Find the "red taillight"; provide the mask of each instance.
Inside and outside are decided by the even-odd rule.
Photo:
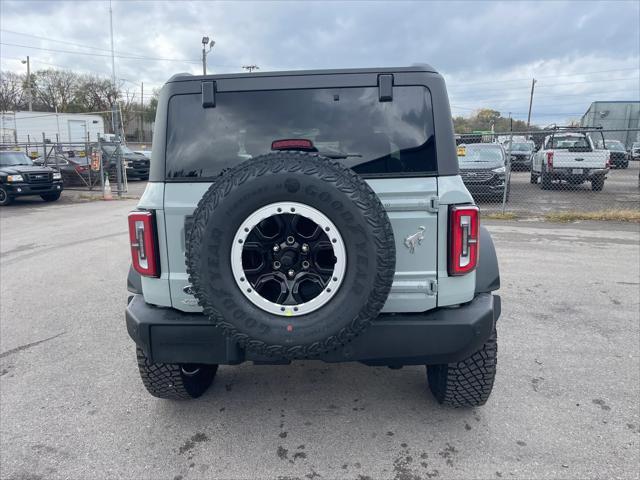
[[[160,271],[157,255],[158,251],[156,239],[155,218],[153,212],[147,211],[133,211],[128,215],[129,233],[133,268],[143,276],[154,277],[159,277]]]
[[[87,171],[87,167],[82,165],[76,165],[75,168],[76,172],[79,173],[83,173]]]
[[[272,150],[315,150],[314,146],[312,141],[307,139],[283,139],[281,140],[277,140],[272,142],[271,147]]]
[[[554,152],[547,152],[547,166],[549,169],[553,169],[553,162]]]
[[[479,211],[477,207],[473,206],[450,207],[449,214],[450,227],[449,232],[449,253],[448,272],[450,276],[463,275],[474,270],[476,266],[478,258],[478,251]]]

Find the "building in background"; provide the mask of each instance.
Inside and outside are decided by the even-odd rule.
[[[605,130],[614,129],[636,129],[640,128],[640,101],[598,101],[592,103],[581,119],[581,126],[588,127],[601,127]],[[619,140],[623,143],[627,149],[631,148],[633,142],[640,141],[640,135],[637,130],[632,132],[610,132],[605,134],[605,138]]]
[[[25,142],[43,143],[43,136],[46,143],[65,142],[82,144],[88,141],[96,141],[99,135],[105,134],[103,116],[92,114],[43,112],[26,111],[18,112],[3,112],[0,116],[0,125],[1,143]]]

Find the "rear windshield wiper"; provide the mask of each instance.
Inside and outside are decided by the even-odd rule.
[[[364,155],[357,153],[352,153],[342,152],[334,150],[322,151],[322,150],[318,152],[318,153],[323,156],[333,159],[343,159],[351,157],[361,157]]]

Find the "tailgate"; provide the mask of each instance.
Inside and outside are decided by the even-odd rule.
[[[553,168],[572,168],[595,169],[600,169],[605,168],[609,156],[608,151],[603,150],[590,152],[572,152],[565,150],[553,150]]]

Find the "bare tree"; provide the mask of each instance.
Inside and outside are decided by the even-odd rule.
[[[0,111],[11,111],[20,110],[24,105],[24,96],[25,98],[23,83],[26,77],[25,75],[20,75],[10,71],[0,72]]]
[[[47,111],[52,111],[67,112],[75,109],[72,102],[78,87],[78,74],[65,70],[59,70],[49,69],[37,71],[35,75],[36,81],[34,93],[39,106]]]

